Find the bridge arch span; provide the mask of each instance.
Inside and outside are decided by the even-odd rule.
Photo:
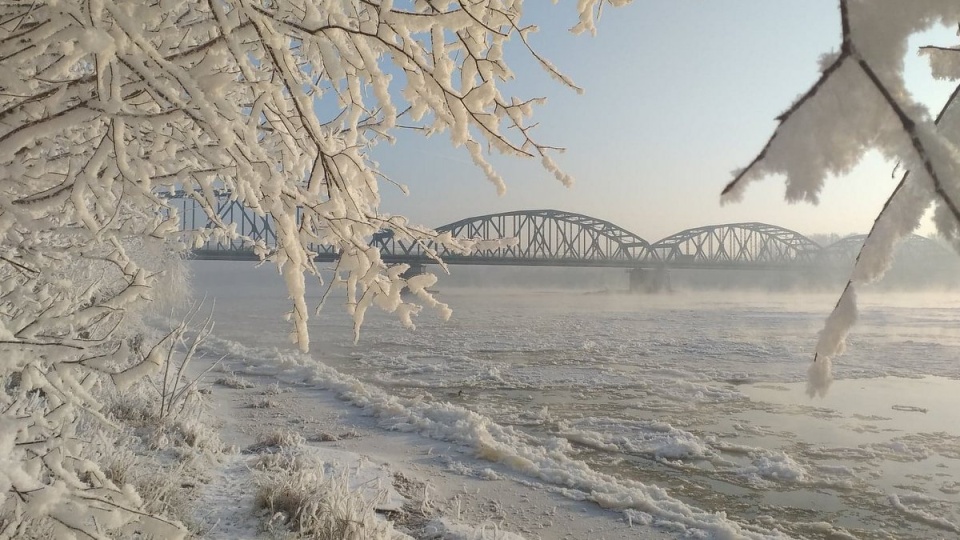
[[[479,250],[462,258],[528,262],[539,261],[578,261],[601,265],[627,261],[650,261],[653,256],[649,242],[635,234],[608,221],[577,213],[546,209],[507,212],[469,217],[436,228],[437,232],[448,232],[456,237],[492,240],[502,238],[516,238],[517,242],[513,245]],[[457,255],[447,254],[444,258],[453,260]]]
[[[687,229],[656,242],[650,247],[658,259],[672,266],[694,265],[745,266],[758,267],[791,264],[813,264],[822,248],[804,235],[778,226],[755,222],[705,226]]]

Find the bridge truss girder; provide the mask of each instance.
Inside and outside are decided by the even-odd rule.
[[[209,254],[220,251],[231,252],[241,252],[252,251],[251,242],[261,242],[269,248],[275,248],[277,244],[277,235],[273,217],[269,214],[259,214],[238,201],[230,199],[226,193],[218,193],[217,204],[215,210],[218,217],[224,224],[236,224],[236,232],[243,238],[229,239],[223,238],[211,239],[198,250],[206,253],[209,258],[227,259],[227,256],[214,256]],[[182,231],[214,228],[214,223],[206,214],[197,202],[181,193],[165,196],[179,212]],[[338,257],[335,249],[328,245],[312,245],[308,247],[318,254],[320,260],[334,260]],[[297,221],[302,219],[298,208]]]
[[[672,266],[680,265],[749,266],[779,266],[815,263],[820,246],[802,234],[777,226],[754,222],[698,227],[679,232],[655,243],[650,247],[664,264]]]
[[[544,261],[562,265],[566,262],[590,266],[603,266],[616,262],[645,262],[653,259],[647,241],[609,222],[580,214],[550,210],[535,210],[500,213],[467,218],[436,228],[439,233],[449,232],[455,238],[484,240],[515,239],[513,243],[483,246],[468,255],[453,252],[429,243],[445,261],[481,264],[537,264]],[[420,246],[393,239],[391,234],[379,239],[380,252],[398,257],[422,257],[426,254]]]
[[[380,249],[383,260],[389,264],[404,262],[422,264],[430,261],[425,247],[435,251],[449,264],[623,267],[627,268],[680,267],[725,267],[778,268],[837,263],[856,255],[847,255],[862,243],[862,237],[847,238],[825,249],[797,232],[764,223],[737,223],[699,227],[685,230],[652,244],[637,235],[610,222],[581,214],[554,210],[529,210],[499,213],[466,218],[436,228],[439,233],[449,232],[453,237],[484,240],[516,237],[516,244],[487,245],[469,254],[455,253],[430,243],[423,245],[398,239],[392,231],[381,231],[373,236],[370,243]],[[218,199],[217,214],[224,223],[235,223],[237,232],[250,240],[213,239],[196,251],[199,256],[205,258],[253,258],[250,241],[261,242],[269,249],[276,246],[277,238],[272,216],[258,215],[224,193]],[[182,194],[166,195],[171,205],[179,210],[182,230],[193,230],[212,227],[213,223],[194,200]],[[311,246],[319,261],[334,261],[340,256],[332,246]]]

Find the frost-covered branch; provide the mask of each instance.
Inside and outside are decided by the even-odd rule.
[[[137,320],[144,308],[167,296],[182,252],[210,240],[240,241],[277,266],[291,297],[292,338],[304,349],[308,348],[306,279],[320,277],[313,246],[322,245],[342,254],[331,285],[344,286],[357,329],[369,305],[393,312],[408,326],[422,304],[447,317],[450,311],[427,290],[432,276],[404,279],[402,266],[387,268],[370,239],[383,228],[434,258],[442,250],[465,252],[473,244],[379,212],[381,173],[370,156],[376,143],[395,143],[398,119],[426,136],[443,132],[475,162],[502,193],[506,185],[489,162],[488,152],[536,158],[563,183],[571,182],[550,158],[556,147],[539,141],[529,120],[541,98],[504,96],[501,85],[514,77],[507,60],[511,40],[564,84],[573,85],[533,47],[521,0],[412,0],[396,4],[388,0],[250,0],[55,2],[0,2],[0,377],[3,432],[17,435],[0,438],[0,485],[9,486],[0,505],[0,530],[23,530],[23,515],[47,516],[67,535],[124,535],[144,518],[134,492],[99,482],[96,467],[76,465],[83,446],[74,435],[83,417],[105,419],[95,394],[99,386],[127,387],[143,376],[169,368],[160,389],[162,414],[174,412],[183,387],[170,362],[178,335],[148,336]],[[242,204],[251,213],[271,216],[279,239],[275,249],[240,235],[216,213],[223,195]],[[197,202],[209,223],[197,231],[180,232],[178,211],[159,193],[176,192]],[[593,31],[604,0],[579,1],[575,32]],[[179,525],[159,519],[145,536],[177,537]],[[415,300],[399,295],[406,286]]]
[[[960,18],[960,6],[953,2],[930,1],[899,5],[903,10],[888,10],[881,4],[864,0],[839,0],[842,34],[841,51],[827,62],[818,80],[780,118],[778,127],[756,158],[725,187],[721,196],[727,201],[741,198],[746,185],[774,173],[787,177],[787,200],[805,199],[815,203],[826,176],[845,174],[856,165],[867,150],[873,148],[906,167],[901,180],[878,215],[858,255],[851,277],[826,323],[817,346],[808,389],[811,395],[825,393],[830,383],[830,364],[833,357],[843,352],[846,337],[856,318],[856,286],[878,280],[890,265],[894,246],[918,226],[921,216],[931,204],[937,205],[937,222],[940,233],[957,242],[960,231],[960,154],[955,144],[960,143],[956,106],[960,86],[954,91],[935,120],[907,92],[903,79],[903,61],[909,37],[939,22],[954,26]],[[931,57],[935,74],[943,78],[960,79],[960,71],[953,48],[925,47],[920,50]]]

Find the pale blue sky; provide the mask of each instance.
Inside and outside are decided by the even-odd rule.
[[[578,212],[613,221],[651,241],[694,226],[741,221],[764,221],[808,234],[865,232],[895,183],[889,165],[873,157],[848,176],[828,183],[819,206],[783,202],[783,182],[775,177],[751,187],[742,203],[720,206],[718,194],[734,169],[748,164],[776,127],[774,118],[817,78],[819,56],[837,48],[841,37],[835,0],[750,0],[702,2],[690,0],[641,0],[625,8],[605,10],[598,36],[572,36],[564,30],[576,22],[570,5],[553,6],[542,0],[529,0],[528,17],[543,28],[532,40],[540,50],[587,91],[581,96],[551,80],[520,50],[509,51],[520,80],[509,88],[522,97],[548,96],[548,103],[536,112],[540,141],[569,149],[556,159],[578,182],[567,190],[535,162],[502,157],[493,160],[507,181],[508,191],[502,198],[462,150],[451,150],[446,134],[428,139],[405,135],[397,145],[377,147],[375,154],[388,176],[412,188],[408,198],[384,186],[382,211],[407,215],[415,222],[435,226],[469,216],[520,209],[551,208]],[[929,79],[925,61],[909,57],[910,86],[932,103],[944,99],[949,89]],[[956,38],[944,29],[931,37],[941,41]]]

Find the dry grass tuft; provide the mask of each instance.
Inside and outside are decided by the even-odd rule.
[[[224,377],[217,379],[214,383],[234,389],[247,389],[254,388],[256,385],[233,373],[229,373]]]
[[[302,435],[295,431],[279,429],[261,435],[258,439],[258,445],[265,447],[290,448],[297,448],[305,444],[305,440]]]
[[[275,408],[279,406],[279,402],[268,398],[263,398],[250,404],[250,408],[262,409],[271,408]]]
[[[113,393],[107,397],[104,414],[126,425],[133,427],[140,427],[154,424],[158,421],[159,399],[149,391],[144,383],[133,386],[129,391],[122,393]]]
[[[274,382],[266,387],[264,389],[261,393],[267,396],[278,395],[282,393],[287,393],[291,391],[289,388],[281,388],[278,382]]]
[[[283,451],[289,452],[297,449],[306,443],[305,438],[297,432],[279,429],[271,432],[263,433],[258,437],[257,442],[242,451],[246,454],[266,454],[265,458]]]
[[[309,440],[315,442],[334,442],[347,439],[359,438],[361,435],[354,430],[339,433],[333,433],[325,431],[320,431],[309,437]]]
[[[268,517],[263,527],[268,531],[276,533],[281,528],[297,533],[299,537],[320,540],[385,540],[393,537],[393,528],[391,522],[378,518],[375,508],[379,500],[368,501],[359,493],[350,490],[346,475],[332,476],[325,473],[323,463],[298,453],[288,454],[278,454],[258,477],[257,507],[265,510]],[[381,492],[380,499],[387,494]]]

